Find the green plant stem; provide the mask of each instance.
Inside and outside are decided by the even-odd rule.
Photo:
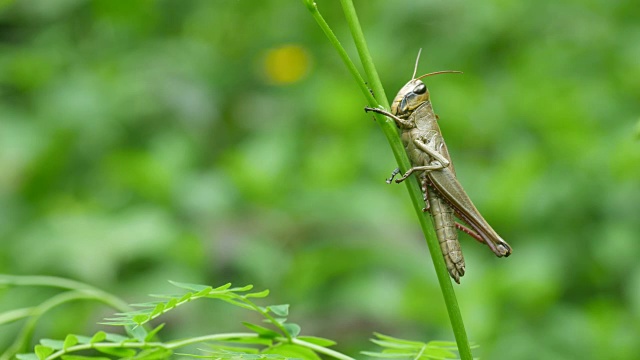
[[[353,4],[351,0],[341,0],[341,4],[355,44],[362,63],[375,95],[376,99],[384,108],[388,109],[390,108],[387,96],[378,75],[372,58],[368,49],[364,35],[362,30]]]
[[[281,323],[277,321],[274,317],[269,314],[269,310],[264,310],[259,306],[255,304],[244,296],[238,296],[239,300],[242,301],[249,306],[254,310],[258,312],[268,319],[270,323],[276,327],[284,334],[287,339],[287,342],[292,342],[293,339],[289,333]]]
[[[51,276],[23,276],[0,274],[0,285],[17,286],[41,286],[88,292],[92,293],[104,303],[122,312],[132,311],[127,303],[119,298],[97,288],[83,283],[68,279]]]
[[[307,6],[316,21],[336,50],[349,71],[356,80],[357,84],[367,100],[370,106],[374,107],[378,107],[379,103],[369,90],[364,80],[357,69],[357,68],[340,42],[324,19],[318,11],[316,3],[311,0],[303,0]],[[384,116],[376,116],[385,121],[387,120]]]
[[[45,301],[37,306],[28,309],[29,313],[25,313],[26,309],[22,309],[22,313],[14,313],[6,316],[20,316],[28,319],[15,340],[12,344],[4,353],[0,354],[0,360],[7,360],[13,357],[15,354],[26,350],[27,345],[35,329],[37,323],[44,314],[56,307],[69,302],[79,300],[91,300],[101,302],[122,312],[132,311],[128,304],[119,298],[95,287],[79,282],[63,278],[48,276],[21,276],[4,274],[0,274],[0,286],[40,286],[64,289],[69,291],[58,294]]]
[[[33,313],[34,309],[33,306],[29,308],[23,308],[11,310],[0,314],[0,325],[11,323],[22,319],[27,318]]]
[[[307,342],[296,338],[297,339],[293,339],[293,343],[302,346],[306,347],[316,352],[321,353],[334,358],[342,360],[355,360],[355,359],[341,353],[325,347]]]
[[[73,301],[82,300],[87,300],[104,301],[101,294],[96,294],[95,292],[87,290],[83,291],[79,290],[77,291],[70,291],[59,294],[52,297],[37,306],[32,308],[27,321],[19,332],[17,337],[8,349],[4,353],[0,354],[0,360],[7,360],[13,358],[15,354],[26,351],[29,342],[38,322],[43,315],[52,309],[63,304]]]
[[[433,224],[428,221],[423,211],[424,204],[423,195],[418,182],[415,177],[405,183],[425,237],[435,269],[458,347],[459,354],[462,360],[472,360],[471,351],[457,300],[441,251],[434,229]],[[389,104],[372,59],[367,47],[365,38],[358,20],[356,12],[351,0],[341,0],[342,6],[364,68],[375,95],[375,101],[371,101],[371,96],[359,73],[354,75],[355,67],[344,49],[320,14],[315,3],[311,0],[303,0],[322,29],[338,52],[359,85],[371,107],[377,107],[379,103],[388,110]],[[376,120],[381,127],[391,147],[395,158],[402,171],[408,170],[411,166],[398,133],[397,129],[393,121],[382,116],[376,116]]]

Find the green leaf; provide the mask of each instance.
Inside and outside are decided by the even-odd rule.
[[[382,353],[387,354],[402,354],[406,356],[414,357],[421,353],[424,353],[425,349],[424,346],[423,348],[417,349],[386,349],[382,351]]]
[[[91,340],[91,338],[86,336],[78,335],[76,335],[76,337],[78,341],[78,343],[83,344],[89,344]]]
[[[269,348],[263,351],[263,354],[276,354],[292,358],[297,358],[307,360],[322,360],[316,353],[309,349],[305,347],[293,344],[282,344],[282,345]]]
[[[148,296],[155,298],[163,299],[167,300],[166,299],[176,298],[182,295],[159,294],[149,294]],[[164,302],[162,301],[158,301],[155,303]]]
[[[243,287],[238,287],[229,289],[229,291],[236,292],[245,292],[250,290],[253,289],[253,285],[247,285]]]
[[[169,349],[157,348],[150,349],[144,350],[139,353],[131,359],[140,360],[155,360],[166,359],[170,357],[173,352]]]
[[[245,297],[248,298],[263,298],[268,296],[270,292],[268,289],[267,289],[260,292],[246,294]]]
[[[412,344],[400,343],[371,339],[371,343],[372,342],[382,347],[396,349],[419,349],[425,346],[427,344],[421,343],[423,344]]]
[[[187,283],[177,282],[169,280],[170,283],[175,286],[181,288],[192,291],[196,291],[197,292],[205,289],[210,288],[210,286],[197,284]]]
[[[106,333],[107,337],[106,338],[107,341],[117,343],[123,342],[127,340],[131,340],[131,339],[125,336],[118,334],[110,333]]]
[[[104,357],[94,357],[75,355],[63,355],[60,357],[64,360],[111,360],[110,358]]]
[[[242,338],[228,339],[223,340],[226,342],[232,343],[253,344],[267,346],[272,346],[273,344],[273,340],[269,338],[259,337],[240,337]]]
[[[15,357],[19,360],[38,360],[38,358],[35,353],[27,353],[25,354],[16,354]]]
[[[35,348],[35,353],[38,358],[38,359],[43,360],[54,352],[54,349],[46,346],[40,345],[36,345]]]
[[[178,301],[176,298],[171,298],[166,304],[165,308],[168,310],[173,308],[177,305]]]
[[[457,359],[458,357],[456,354],[451,351],[441,348],[427,348],[424,352],[422,357],[427,357],[445,359]]]
[[[329,347],[335,345],[336,343],[335,341],[328,339],[319,337],[311,336],[300,336],[296,339],[300,340],[317,345],[325,347]]]
[[[213,288],[209,286],[201,290],[194,294],[194,296],[205,296],[212,292]]]
[[[163,313],[165,307],[164,303],[160,303],[158,304],[157,304],[152,312],[151,311],[150,317],[154,317]]]
[[[426,344],[424,342],[407,340],[397,338],[386,335],[379,333],[374,333],[375,336],[382,340],[399,344],[403,344],[417,346],[422,346]]]
[[[63,343],[63,350],[65,350],[65,351],[69,348],[77,344],[78,343],[78,339],[75,335],[71,334],[70,334],[66,336]]]
[[[123,348],[119,347],[115,348],[111,347],[96,347],[95,349],[100,352],[109,355],[115,356],[121,358],[127,358],[135,356],[137,352],[135,349],[127,348]]]
[[[243,354],[256,354],[260,351],[258,349],[249,347],[240,347],[223,345],[215,344],[217,345],[212,345],[213,351],[214,352],[218,351],[223,352],[231,352]]]
[[[246,327],[260,335],[260,337],[267,338],[275,338],[281,336],[280,334],[270,329],[261,326],[246,322],[241,323]]]
[[[384,358],[408,358],[415,357],[416,354],[396,354],[380,353],[374,352],[362,351],[361,354],[371,357]]]
[[[164,327],[165,323],[162,323],[149,332],[146,336],[144,340],[147,342],[148,342],[152,341],[156,334]]]
[[[445,348],[452,348],[457,349],[457,345],[455,342],[447,341],[429,341],[427,345],[429,346]]]
[[[298,325],[294,323],[284,323],[283,326],[289,335],[294,338],[298,336],[301,330],[301,327]]]
[[[222,291],[226,290],[230,288],[232,284],[231,283],[227,283],[227,284],[220,286],[212,290],[217,291]]]
[[[374,352],[363,352],[363,354],[374,357],[393,358],[435,359],[458,359],[458,355],[453,351],[457,351],[456,343],[452,342],[438,341],[432,341],[428,343],[407,340],[396,338],[390,336],[374,333],[378,339],[371,339],[371,341],[385,348],[382,352],[372,353]]]
[[[107,335],[104,331],[100,331],[96,333],[95,333],[91,339],[90,342],[92,344],[104,341],[106,340]]]
[[[178,300],[178,303],[182,303],[188,301],[193,297],[193,293],[189,292],[185,294]]]
[[[125,320],[115,321],[108,321],[98,322],[99,325],[118,326],[130,326],[137,325],[132,321],[127,319],[125,322]],[[108,320],[110,319],[105,319]]]
[[[279,316],[286,317],[288,316],[289,308],[289,304],[284,304],[280,305],[272,305],[267,308],[276,315]]]
[[[126,328],[127,332],[130,336],[138,341],[143,342],[146,337],[147,333],[146,329],[143,328],[145,327],[140,326],[136,326],[134,327],[128,327]]]
[[[52,349],[57,350],[62,350],[64,346],[64,342],[62,340],[42,339],[39,341],[41,345],[52,348]]]
[[[176,354],[179,355],[184,355],[192,357],[202,358],[206,358],[220,360],[226,359],[235,360],[246,359],[250,360],[269,359],[288,360],[293,358],[275,354],[263,354],[249,353],[234,351],[230,351],[222,349],[216,349],[211,351],[207,350],[200,350],[207,354],[202,356],[186,354]]]
[[[130,304],[131,307],[144,308],[152,308],[158,305],[158,304],[165,303],[162,301],[153,301],[149,302],[139,303]],[[144,310],[137,310],[139,311],[125,313],[124,315],[135,313],[143,312],[147,311],[143,309]]]
[[[245,303],[240,302],[232,299],[226,298],[218,298],[221,300],[239,307],[249,310],[255,310],[252,306]]]
[[[141,325],[148,321],[149,320],[149,316],[148,315],[144,315],[140,314],[142,315],[134,315],[132,319],[136,324]]]

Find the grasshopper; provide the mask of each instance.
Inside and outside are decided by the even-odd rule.
[[[511,253],[511,247],[498,235],[477,210],[457,179],[451,159],[437,122],[438,117],[433,110],[428,89],[420,79],[429,76],[445,73],[461,73],[457,71],[439,71],[415,77],[418,64],[417,60],[412,78],[398,93],[393,101],[390,112],[383,109],[366,107],[364,111],[373,111],[393,119],[400,130],[402,140],[412,165],[395,183],[400,183],[416,172],[419,176],[426,203],[425,211],[430,211],[434,221],[436,232],[449,274],[458,284],[465,271],[465,264],[458,239],[457,228],[467,233],[480,242],[486,244],[499,257],[508,257]],[[471,227],[469,228],[455,221],[454,214]],[[400,170],[396,169],[386,183],[390,183]]]

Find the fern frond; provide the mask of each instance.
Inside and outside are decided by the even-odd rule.
[[[268,290],[252,293],[247,292],[253,288],[253,285],[231,288],[231,282],[215,288],[206,285],[169,281],[172,285],[188,291],[186,293],[171,295],[164,295],[154,294],[149,296],[163,300],[132,304],[137,310],[121,313],[116,313],[114,317],[107,318],[99,324],[105,325],[138,327],[147,323],[174,309],[191,301],[203,298],[210,298],[219,299],[237,306],[250,310],[261,312],[262,309],[247,299],[250,298],[262,298],[268,295]],[[280,307],[284,305],[277,305]]]
[[[459,359],[457,352],[457,346],[455,342],[437,341],[424,342],[401,339],[377,333],[375,333],[376,338],[370,340],[384,349],[379,352],[362,352],[362,354],[372,357],[387,359],[411,359],[418,360],[451,359]]]

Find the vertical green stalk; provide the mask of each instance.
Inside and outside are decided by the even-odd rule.
[[[455,294],[432,223],[428,221],[423,211],[424,203],[422,192],[416,178],[412,177],[405,182],[408,192],[417,215],[431,255],[457,344],[461,360],[471,360],[472,356],[460,310]],[[354,77],[370,106],[375,107],[380,105],[389,110],[389,104],[371,56],[368,50],[365,38],[358,20],[352,0],[340,0],[362,63],[376,98],[372,97],[362,77],[342,46],[320,14],[314,0],[303,0],[306,5],[339,54]],[[410,163],[393,120],[387,119],[383,115],[375,114],[376,118],[390,145],[397,162],[403,172],[410,168]]]

